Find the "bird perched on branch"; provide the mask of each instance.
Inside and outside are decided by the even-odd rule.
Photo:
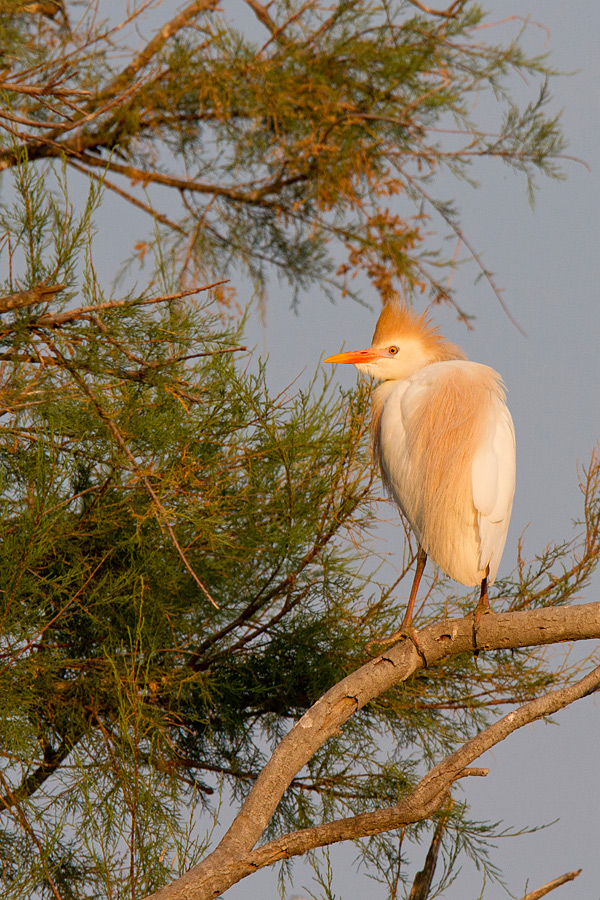
[[[501,376],[490,367],[467,360],[461,349],[445,339],[427,318],[394,301],[387,304],[381,312],[370,348],[331,356],[325,362],[350,364],[383,382],[374,391],[372,414],[372,444],[386,490],[400,507],[415,533],[419,545],[414,579],[401,631],[410,629],[416,596],[428,555],[449,577],[467,586],[481,585],[475,621],[489,608],[488,587],[495,579],[507,535],[515,485],[515,441],[513,421],[507,407]]]

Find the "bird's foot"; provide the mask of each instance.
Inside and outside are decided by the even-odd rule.
[[[366,648],[369,653],[374,652],[375,655],[379,655],[379,649],[387,647],[401,639],[403,635],[402,631],[397,631],[390,635],[374,639],[367,644]]]
[[[384,637],[378,638],[369,642],[366,649],[370,652],[376,647],[376,655],[381,655],[382,649],[403,640],[409,640],[415,648],[425,667],[428,665],[425,655],[418,641],[418,631],[411,624],[405,625],[390,635]]]

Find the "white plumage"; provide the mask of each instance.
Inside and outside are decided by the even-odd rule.
[[[421,551],[403,628],[410,625],[414,601],[427,554],[451,577],[466,585],[482,585],[477,617],[488,606],[487,585],[495,579],[505,543],[515,487],[515,441],[513,423],[507,407],[501,378],[492,368],[466,360],[460,349],[444,339],[425,317],[392,302],[382,310],[370,349],[331,356],[328,361],[354,363],[357,367],[383,381],[374,391],[372,429],[374,452],[380,467],[384,486],[402,510],[415,532]]]

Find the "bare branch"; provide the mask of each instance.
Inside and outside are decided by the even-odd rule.
[[[66,288],[67,284],[47,285],[43,283],[31,289],[0,297],[0,314],[16,309],[46,302]]]
[[[254,12],[259,21],[273,34],[277,31],[277,26],[269,14],[267,8],[268,4],[264,5],[258,2],[258,0],[244,0],[248,4]]]
[[[488,769],[467,770],[464,764],[473,760],[523,726],[551,714],[596,689],[600,683],[600,665],[574,685],[550,693],[509,714],[477,735],[431,770],[407,796],[393,806],[285,835],[250,853],[247,859],[240,860],[239,865],[243,877],[262,867],[292,856],[303,854],[312,849],[345,840],[351,840],[412,824],[430,817],[447,801],[453,783],[465,775],[487,775]]]
[[[418,0],[408,0],[411,4],[427,14],[448,19],[453,17],[460,9],[464,4],[465,0],[456,0],[445,10],[438,10],[430,8]]]
[[[415,876],[408,900],[427,900],[429,895],[443,836],[454,801],[451,801],[447,811],[439,820],[436,826],[426,858],[423,870],[419,871]]]
[[[181,879],[153,895],[157,900],[202,900],[215,897],[232,884],[264,865],[333,842],[381,832],[429,816],[443,805],[453,782],[462,775],[470,762],[523,725],[550,714],[597,688],[600,683],[600,666],[577,683],[545,695],[508,714],[472,739],[428,773],[411,793],[395,806],[284,836],[257,850],[252,849],[263,833],[285,791],[299,771],[328,739],[338,733],[343,724],[358,710],[392,686],[407,679],[421,668],[439,663],[452,655],[473,651],[474,616],[470,615],[460,619],[448,620],[429,626],[416,634],[419,650],[411,640],[403,639],[333,687],[311,707],[280,743],[257,779],[237,817],[217,849]],[[484,616],[477,627],[477,647],[486,650],[513,648],[600,637],[600,603]]]
[[[138,299],[114,300],[87,306],[83,306],[73,310],[69,310],[55,315],[44,315],[35,321],[35,325],[41,327],[64,325],[67,322],[76,320],[89,313],[95,313],[106,310],[156,304],[164,302],[168,302],[199,293],[227,283],[227,278],[209,284],[173,293],[150,298]]]
[[[572,881],[581,874],[582,869],[578,869],[578,870],[567,873],[549,882],[538,889],[528,893],[521,900],[539,900],[558,887],[570,881]]]

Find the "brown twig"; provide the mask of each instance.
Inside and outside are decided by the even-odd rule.
[[[143,202],[127,191],[115,184],[103,175],[99,175],[91,170],[87,167],[79,164],[76,160],[70,157],[68,161],[70,166],[96,181],[132,204],[150,215],[155,220],[165,225],[182,234],[186,234],[186,230],[150,205]]]
[[[169,302],[212,289],[228,282],[227,278],[206,285],[150,298],[119,300],[114,300],[87,306],[83,306],[54,315],[44,315],[36,320],[35,325],[41,327],[48,327],[59,326],[82,317],[86,314],[127,307],[134,307]]]
[[[433,9],[427,6],[419,0],[408,0],[411,4],[427,14],[448,19],[453,17],[456,13],[464,4],[465,0],[456,0],[445,10],[439,10]]]
[[[43,283],[31,289],[0,297],[0,314],[16,309],[46,302],[65,289],[67,285],[63,283],[55,285],[48,285]]]
[[[10,807],[14,812],[22,828],[26,832],[37,849],[39,854],[39,858],[43,868],[44,876],[47,881],[52,893],[54,900],[62,900],[62,896],[56,884],[48,867],[48,859],[43,847],[34,829],[28,820],[19,802],[2,772],[0,772],[0,784],[5,796],[11,800]]]
[[[73,151],[80,161],[89,166],[99,167],[112,172],[123,175],[132,181],[144,184],[153,183],[181,190],[212,195],[247,204],[256,204],[270,207],[274,204],[264,198],[264,189],[253,189],[246,192],[214,184],[197,181],[191,178],[182,178],[163,174],[159,172],[118,163],[112,159],[107,159],[82,151]],[[61,147],[64,151],[63,145],[57,145],[57,149]]]
[[[582,869],[578,869],[578,870],[567,873],[549,882],[538,889],[528,893],[521,900],[539,900],[558,887],[570,881],[572,881],[581,874]]]
[[[8,793],[0,797],[0,808],[4,810],[13,807],[22,800],[27,799],[35,793],[48,778],[52,776],[62,763],[69,755],[77,739],[68,743],[64,742],[56,749],[48,745],[44,747],[42,761],[31,773],[27,775],[19,785]]]
[[[103,93],[111,94],[122,89],[124,85],[130,83],[137,75],[165,45],[168,39],[184,27],[196,16],[201,12],[215,10],[218,0],[194,0],[164,26],[160,30],[146,45],[135,58],[113,81]]]
[[[17,659],[30,650],[53,624],[59,620],[66,611],[78,598],[93,578],[104,563],[112,554],[112,550],[108,550],[104,555],[80,587],[58,611],[53,617],[49,620],[23,645],[17,650],[13,652],[8,661],[0,670],[0,678],[15,663]]]
[[[441,216],[462,242],[471,254],[491,288],[508,319],[523,336],[527,337],[526,333],[514,317],[502,296],[501,290],[496,283],[492,274],[484,264],[480,255],[473,245],[466,237],[459,225],[455,222],[423,187],[423,186],[404,172],[403,176],[406,180]]]
[[[432,882],[435,872],[443,835],[447,825],[450,813],[455,802],[451,800],[445,813],[442,815],[437,823],[428,851],[423,869],[416,873],[408,900],[428,900]]]

